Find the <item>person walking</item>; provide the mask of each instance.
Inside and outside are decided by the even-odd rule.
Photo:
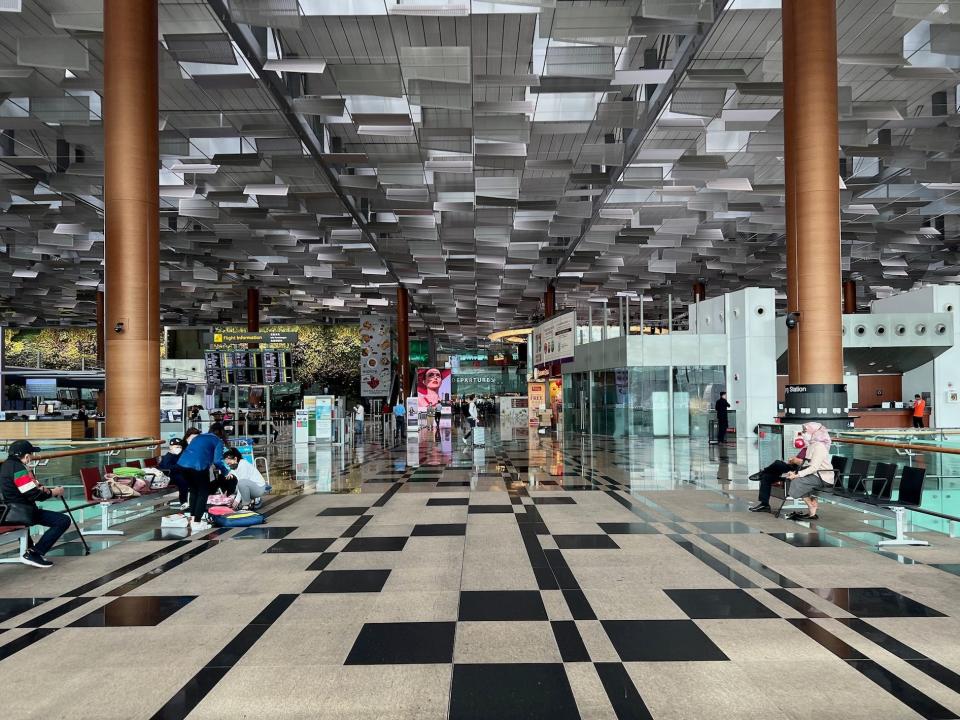
[[[926,401],[922,398],[920,394],[915,394],[913,405],[912,427],[918,429],[922,429],[925,427],[924,422],[924,417],[926,406]]]
[[[479,418],[479,410],[475,399],[475,395],[471,395],[469,398],[468,411],[468,416],[467,420],[469,427],[468,431],[463,436],[463,442],[466,444],[471,436],[475,427],[477,426]]]
[[[406,437],[406,411],[404,406],[399,397],[392,409],[395,424],[394,431],[394,438],[405,441]]]
[[[363,441],[364,433],[364,429],[365,409],[361,401],[354,406],[354,413],[355,431],[354,442]]]
[[[27,440],[17,440],[10,445],[7,458],[0,466],[0,500],[9,507],[5,514],[10,524],[21,524],[14,519],[20,517],[24,526],[41,525],[48,528],[37,543],[32,545],[21,558],[23,563],[40,568],[47,568],[54,565],[44,556],[71,525],[68,514],[38,508],[37,502],[64,495],[64,489],[60,487],[46,488],[37,480],[28,467],[33,454],[41,450]]]
[[[715,404],[715,408],[717,420],[717,437],[716,442],[722,444],[726,442],[726,435],[728,428],[728,411],[731,406],[726,397],[726,391],[721,391],[718,399]]]
[[[209,530],[212,526],[204,520],[211,482],[211,470],[216,467],[225,475],[229,472],[223,461],[225,434],[223,423],[215,422],[210,425],[208,432],[193,436],[180,456],[178,464],[187,480],[190,492],[191,531],[198,532]]]

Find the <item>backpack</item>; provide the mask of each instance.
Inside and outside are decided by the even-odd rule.
[[[250,511],[238,511],[222,515],[218,514],[211,517],[212,523],[222,528],[245,527],[262,524],[266,522],[266,517],[258,512]]]

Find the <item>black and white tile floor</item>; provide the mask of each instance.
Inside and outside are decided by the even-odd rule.
[[[289,493],[266,504],[269,525],[169,541],[153,531],[157,518],[140,521],[125,540],[85,558],[66,553],[49,572],[14,565],[0,568],[0,697],[5,718],[427,718],[543,719],[920,718],[960,718],[960,578],[949,569],[960,564],[960,543],[942,536],[907,555],[876,552],[861,536],[872,531],[857,518],[826,508],[822,525],[811,527],[746,512],[749,487],[715,479],[746,476],[733,460],[695,443],[670,449],[669,457],[654,442],[596,440],[585,455],[580,442],[561,443],[535,436],[501,442],[490,432],[486,449],[476,451],[424,437],[419,447],[365,448],[350,455],[327,483],[293,477]]]

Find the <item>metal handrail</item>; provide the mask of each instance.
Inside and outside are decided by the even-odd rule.
[[[833,442],[839,443],[899,449],[911,450],[919,452],[929,452],[947,454],[960,455],[960,448],[946,448],[929,445],[923,445],[912,443],[902,443],[838,437],[832,437]]]
[[[103,445],[96,447],[37,453],[33,457],[34,460],[42,461],[59,458],[92,454],[96,454],[104,452],[118,452],[122,450],[156,447],[160,445],[160,441],[152,439],[141,441],[112,445]]]

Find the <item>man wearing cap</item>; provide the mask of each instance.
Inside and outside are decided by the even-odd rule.
[[[45,568],[53,565],[44,556],[71,524],[67,514],[42,509],[37,506],[37,502],[54,497],[63,497],[64,491],[62,487],[44,488],[26,466],[32,461],[32,455],[41,450],[26,440],[18,440],[11,444],[6,461],[0,465],[0,495],[3,503],[10,505],[24,505],[28,507],[27,515],[32,514],[32,525],[41,525],[48,528],[39,541],[22,556],[23,563],[36,567]]]

